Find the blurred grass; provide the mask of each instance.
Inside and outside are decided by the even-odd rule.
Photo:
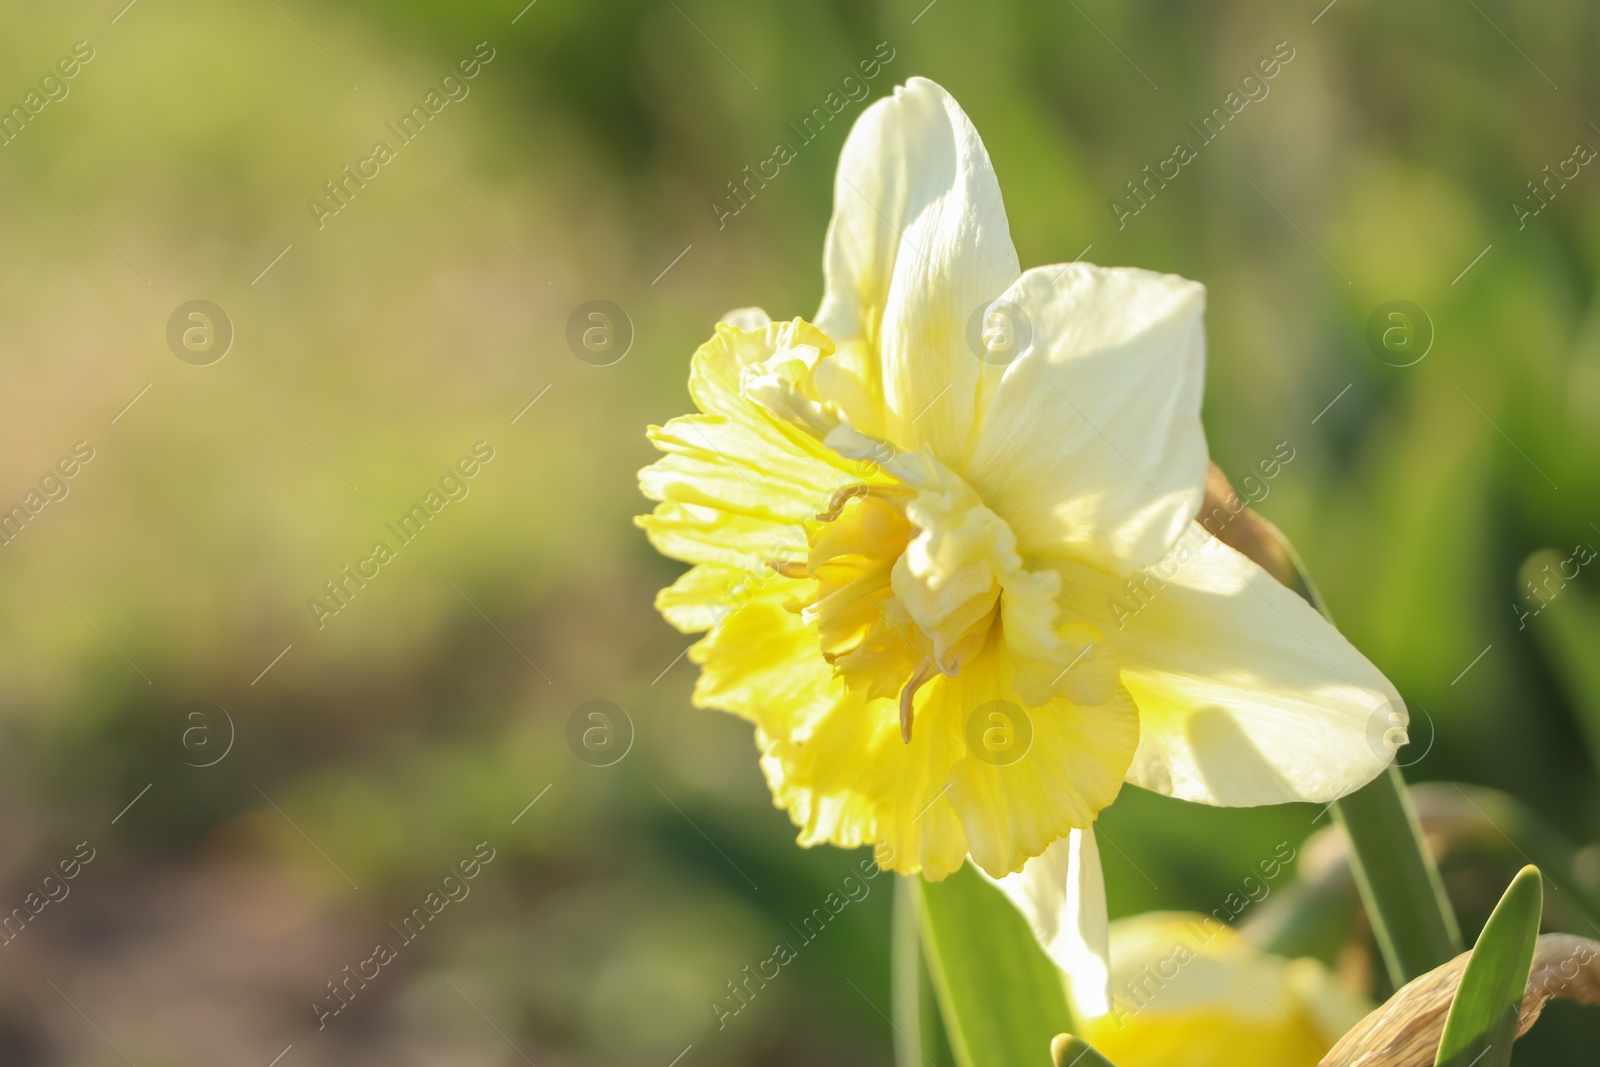
[[[1209,286],[1207,426],[1217,462],[1239,473],[1287,441],[1296,451],[1261,507],[1299,546],[1341,624],[1437,729],[1412,778],[1470,779],[1522,796],[1576,841],[1594,841],[1600,807],[1581,718],[1584,641],[1552,615],[1516,629],[1517,568],[1533,550],[1600,542],[1599,176],[1587,168],[1520,232],[1509,202],[1578,140],[1600,145],[1590,120],[1600,19],[1591,5],[1336,4],[1025,4],[554,3],[462,2],[334,5],[176,4],[81,4],[7,12],[0,100],[16,100],[74,40],[90,39],[98,56],[0,157],[0,352],[0,507],[18,499],[77,440],[98,455],[0,557],[0,865],[10,882],[153,787],[106,840],[112,871],[224,854],[267,855],[358,926],[401,913],[476,840],[492,839],[505,858],[406,979],[404,1005],[430,1005],[443,972],[480,974],[530,1047],[565,1061],[664,1063],[690,1042],[708,1062],[887,1062],[887,892],[875,892],[721,1033],[705,1003],[836,885],[854,857],[794,848],[788,820],[770,808],[745,725],[687,707],[691,670],[649,600],[675,573],[631,527],[645,426],[686,409],[686,358],[724,309],[759,303],[779,317],[814,311],[834,164],[856,103],[720,231],[707,204],[884,40],[896,50],[871,95],[919,73],[944,83],[969,111],[994,157],[1023,265],[1087,259],[1181,272]],[[1312,809],[1223,812],[1177,805],[1130,789],[1103,821],[1113,910],[1217,907],[1274,847],[1311,831]],[[498,454],[419,539],[319,632],[304,604],[480,438]],[[424,133],[319,233],[304,204],[481,39],[498,55]],[[1121,231],[1107,203],[1285,39],[1296,57],[1201,156]],[[240,728],[230,759],[205,771],[178,763],[164,733],[172,707],[194,697],[224,704]],[[167,315],[195,296],[220,302],[238,329],[229,357],[205,369],[182,365],[164,347]],[[595,297],[625,306],[638,330],[632,353],[609,369],[580,364],[563,341],[568,313]],[[628,709],[636,748],[611,769],[579,764],[564,743],[570,710],[597,697]],[[1425,361],[1394,369],[1365,347],[1367,316],[1392,298],[1421,303],[1438,331]],[[251,786],[268,793],[364,890],[356,895]],[[1565,607],[1593,612],[1595,574],[1583,571]],[[307,962],[306,996],[343,962]],[[1595,1020],[1562,1020],[1573,1042],[1594,1039]],[[1544,1044],[1540,1062],[1567,1062],[1575,1047]],[[509,821],[546,784],[552,789],[514,828]],[[419,1028],[456,1025],[418,1008]]]

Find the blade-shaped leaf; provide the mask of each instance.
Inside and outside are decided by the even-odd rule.
[[[957,1062],[963,1067],[1024,1067],[1048,1064],[1054,1035],[1075,1028],[1060,974],[1041,949],[1022,917],[1000,892],[967,866],[938,883],[915,881],[927,960]]]
[[[918,879],[896,878],[891,943],[892,991],[895,1062],[898,1067],[953,1067],[954,1062],[922,945],[921,922],[918,901]]]
[[[1387,772],[1335,803],[1332,810],[1350,838],[1352,869],[1392,982],[1397,988],[1462,952],[1461,934],[1432,857],[1423,844],[1420,828],[1400,769],[1391,765]]]
[[[1522,628],[1529,630],[1548,656],[1558,683],[1571,699],[1578,723],[1590,747],[1591,760],[1600,760],[1600,660],[1593,655],[1593,650],[1600,641],[1600,605],[1580,587],[1564,588],[1558,598],[1535,613],[1537,620],[1525,619]]]
[[[1496,906],[1475,945],[1447,1017],[1435,1061],[1436,1067],[1505,1067],[1510,1063],[1519,1015],[1531,967],[1543,904],[1542,878],[1538,869],[1530,865],[1521,870]]]

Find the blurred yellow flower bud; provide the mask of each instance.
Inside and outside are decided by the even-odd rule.
[[[1208,916],[1183,913],[1150,913],[1111,923],[1112,1012],[1085,1022],[1082,1036],[1117,1067],[1214,1067],[1253,1063],[1275,1067],[1313,1067],[1341,1036],[1364,1016],[1370,1005],[1339,987],[1330,971],[1316,959],[1285,959],[1259,950],[1233,929]]]

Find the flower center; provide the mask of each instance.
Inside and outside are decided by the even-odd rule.
[[[768,562],[780,574],[817,581],[815,592],[795,609],[818,630],[822,654],[852,689],[869,699],[898,696],[901,734],[910,742],[915,695],[922,686],[940,675],[952,678],[987,648],[997,626],[1003,631],[1016,696],[1032,708],[1063,691],[1101,692],[1110,684],[1102,670],[1095,679],[1067,676],[1100,636],[1084,623],[1057,624],[1060,574],[1053,570],[1029,570],[1021,560],[1013,531],[963,478],[923,450],[905,451],[857,431],[817,388],[817,372],[827,366],[821,348],[800,345],[741,369],[741,391],[779,421],[796,427],[845,459],[860,464],[861,480],[837,490],[809,530],[806,559]]]
[[[904,484],[876,485],[854,484],[837,491],[810,536],[807,559],[777,566],[787,575],[816,579],[816,592],[798,608],[818,629],[823,654],[853,688],[869,698],[898,696],[902,737],[910,739],[915,694],[922,685],[941,674],[953,677],[981,650],[1000,614],[1001,579],[993,557],[1011,533],[965,484],[938,491],[917,491]]]

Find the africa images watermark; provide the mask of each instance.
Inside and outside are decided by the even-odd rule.
[[[770,982],[778,977],[782,968],[798,957],[798,950],[791,941],[777,943],[770,955],[753,966],[746,964],[739,977],[725,982],[729,1000],[711,998],[709,1008],[720,1030],[726,1028],[729,1019],[740,1014]],[[801,926],[790,925],[800,937],[800,948],[810,943],[851,904],[864,901],[871,891],[871,881],[884,872],[877,858],[862,859],[858,865],[860,876],[852,872],[841,880],[839,889],[828,893],[822,903],[801,919]]]
[[[868,85],[898,53],[885,40],[877,45],[873,57],[860,61],[856,67],[862,75],[848,74],[840,82],[841,91],[830,91],[819,105],[802,118],[798,126],[792,121],[788,124],[798,137],[798,146],[788,141],[779,141],[768,158],[752,166],[748,164],[742,168],[743,179],[727,181],[728,197],[709,200],[709,206],[719,230],[725,229],[727,220],[740,214],[766,185],[781,174],[782,168],[798,157],[798,150],[816,139],[827,125],[841,114],[851,103],[865,100],[868,95]]]
[[[1199,151],[1215,140],[1250,103],[1264,101],[1271,91],[1270,83],[1297,54],[1286,40],[1275,44],[1273,52],[1257,61],[1252,70],[1241,78],[1238,90],[1228,92],[1221,105],[1215,107],[1196,125],[1191,121],[1188,126],[1198,136],[1198,148],[1185,138],[1175,144],[1170,155],[1155,164],[1154,171],[1149,163],[1142,168],[1142,179],[1125,182],[1128,198],[1114,197],[1108,203],[1120,230],[1125,228],[1128,220],[1142,212],[1168,183],[1178,178],[1183,168],[1199,157]]]
[[[723,581],[719,594],[709,599],[708,628],[762,595],[777,583],[797,576],[805,567],[810,549],[810,537],[804,524],[796,523],[782,528],[764,553],[765,569],[741,573],[737,578]],[[819,521],[834,521],[853,500],[869,495],[868,484],[860,479],[875,477],[894,456],[894,447],[885,442],[877,442],[863,461],[865,467],[853,474],[839,473],[839,484],[831,496],[825,509],[815,515]]]
[[[77,41],[69,54],[61,57],[38,81],[38,88],[28,90],[19,103],[0,113],[0,147],[9,146],[30,123],[34,122],[49,104],[63,102],[71,92],[69,82],[81,72],[81,68],[95,58],[95,49],[86,41]]]
[[[1209,537],[1220,538],[1223,530],[1244,510],[1246,503],[1236,494],[1230,494],[1226,500],[1195,518],[1200,530],[1192,523],[1166,556],[1151,566],[1141,569],[1123,582],[1123,590],[1127,599],[1109,598],[1108,609],[1119,629],[1123,629],[1128,619],[1140,613],[1204,546]],[[1271,493],[1270,483],[1297,454],[1287,440],[1276,444],[1273,454],[1257,462],[1255,469],[1261,472],[1260,480],[1253,474],[1245,476],[1240,483],[1250,504],[1259,504]]]
[[[17,503],[0,513],[0,547],[8,546],[50,503],[64,500],[70,493],[70,480],[95,457],[95,449],[85,439],[74,443],[70,454],[63,456],[43,473],[36,489],[30,488]]]
[[[306,203],[318,230],[324,229],[328,219],[341,213],[369,181],[376,179],[384,167],[398,157],[398,148],[410,144],[450,103],[465,100],[471,90],[469,83],[498,54],[485,40],[477,45],[472,55],[461,60],[439,80],[437,89],[430,89],[422,99],[399,118],[398,123],[390,122],[384,125],[395,137],[395,147],[382,138],[374,143],[368,156],[358,160],[353,166],[344,164],[336,177],[322,183],[326,201],[313,196]]]
[[[1577,142],[1567,159],[1558,161],[1554,166],[1547,165],[1543,168],[1537,184],[1532,180],[1527,181],[1526,185],[1530,195],[1524,200],[1519,198],[1511,202],[1511,210],[1517,218],[1519,230],[1525,229],[1529,219],[1536,217],[1555,199],[1560,190],[1565,189],[1567,184],[1579,177],[1582,168],[1597,158],[1596,149],[1586,142]]]
[[[398,557],[398,549],[412,543],[433,519],[452,501],[463,501],[470,493],[470,483],[495,456],[494,447],[486,440],[474,443],[470,454],[461,457],[437,480],[438,489],[430,488],[419,503],[414,504],[394,521],[383,524],[396,541],[394,547],[382,538],[375,541],[368,555],[341,567],[336,578],[324,582],[322,589],[328,600],[308,597],[307,606],[319,630],[324,629],[328,619],[339,614],[367,584],[381,573],[382,568]]]
[[[1529,557],[1521,570],[1526,592],[1522,599],[1528,605],[1538,604],[1537,608],[1521,608],[1514,601],[1512,606],[1519,623],[1518,630],[1525,629],[1530,618],[1537,617],[1573,581],[1577,578],[1581,568],[1594,561],[1597,554],[1595,549],[1586,542],[1580,542],[1564,560],[1553,550],[1543,550]]]
[[[1222,905],[1209,913],[1185,924],[1185,935],[1176,939],[1168,953],[1154,964],[1143,965],[1137,978],[1125,979],[1113,995],[1112,1013],[1120,1029],[1129,1019],[1148,1006],[1167,984],[1176,979],[1183,967],[1198,957],[1199,952],[1251,905],[1258,904],[1270,895],[1272,882],[1296,859],[1297,850],[1285,840],[1276,846],[1272,855],[1257,865],[1260,875],[1251,874],[1242,881],[1243,896],[1238,892],[1230,892]]]
[[[59,876],[55,869],[42,877],[39,891],[29,891],[21,904],[0,920],[0,947],[7,946],[20,935],[49,904],[64,901],[70,893],[69,882],[77,877],[83,867],[92,861],[97,853],[87,840],[76,846],[72,857],[58,861]]]
[[[367,958],[343,968],[337,982],[330,980],[325,984],[330,994],[311,1004],[319,1022],[318,1031],[325,1029],[329,1018],[339,1015],[371,981],[376,980],[384,967],[398,958],[399,949],[408,945],[453,902],[463,902],[471,893],[470,882],[479,875],[484,867],[495,859],[497,853],[487,840],[475,845],[473,855],[459,861],[455,869],[444,875],[437,890],[428,892],[421,903],[413,907],[401,921],[402,926],[390,925],[400,937],[399,948],[389,941],[379,942]]]

